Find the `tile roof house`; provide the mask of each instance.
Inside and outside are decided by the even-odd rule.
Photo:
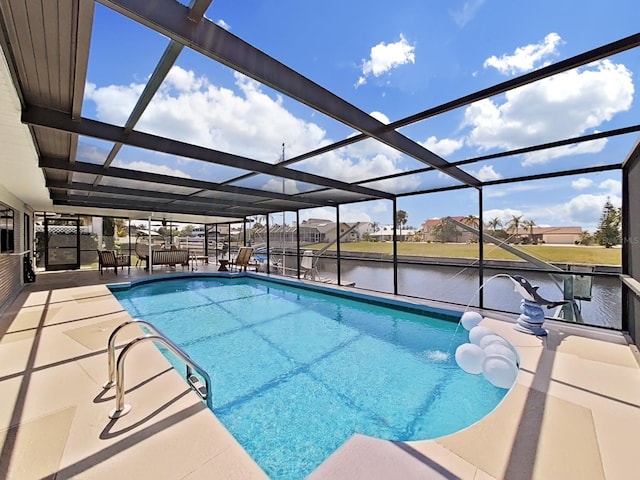
[[[423,240],[429,242],[444,242],[467,243],[477,238],[475,235],[453,224],[448,224],[449,226],[445,231],[441,231],[440,226],[445,219],[441,218],[427,220],[422,224],[421,229],[423,233]],[[461,216],[451,216],[450,218],[459,222],[465,223],[467,217]]]

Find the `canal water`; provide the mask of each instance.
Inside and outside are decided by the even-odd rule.
[[[454,303],[465,308],[467,305],[478,306],[479,288],[478,269],[470,268],[432,265],[398,264],[398,294]],[[548,274],[524,271],[518,272],[484,268],[484,307],[518,314],[522,297],[514,290],[511,280],[503,277],[491,278],[495,275],[506,273],[523,275],[533,286],[538,286],[539,295],[550,301],[558,301],[563,299],[562,280],[558,286]],[[591,301],[577,300],[585,324],[621,329],[621,282],[616,276],[606,277],[592,277]],[[355,282],[355,287],[380,292],[393,293],[393,269],[390,263],[360,259],[356,260],[341,259],[341,283]],[[320,277],[337,278],[336,259],[320,259],[317,265]],[[547,315],[552,318],[554,310],[547,310]]]

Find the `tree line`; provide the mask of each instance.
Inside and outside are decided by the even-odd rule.
[[[616,208],[608,198],[600,217],[597,229],[593,234],[583,230],[577,243],[584,245],[600,245],[610,248],[621,243],[622,237],[622,214],[621,207]],[[494,217],[485,222],[484,229],[496,237],[517,243],[527,243],[536,244],[537,240],[534,234],[534,228],[538,226],[535,220],[519,215],[513,215],[504,223],[500,217]],[[438,242],[458,242],[462,232],[454,222],[450,221],[448,217],[443,217],[433,228],[430,233]],[[402,228],[407,224],[408,220],[407,212],[399,209],[396,213],[396,225]],[[474,215],[468,215],[462,219],[463,223],[477,229],[479,225],[479,218]],[[419,237],[423,232],[418,232]]]

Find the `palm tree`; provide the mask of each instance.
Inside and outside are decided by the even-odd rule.
[[[487,224],[491,229],[495,234],[496,232],[498,227],[502,227],[502,222],[499,217],[495,217],[491,219],[490,219]]]
[[[407,222],[408,220],[408,216],[405,210],[398,210],[396,213],[396,227],[399,227],[400,230],[399,241],[403,241],[404,238],[402,232],[403,227]]]
[[[474,228],[478,228],[479,224],[479,218],[476,216],[472,214],[468,215],[469,216],[464,217],[463,222],[464,223]]]
[[[479,217],[471,214],[462,219],[463,223],[477,230],[479,226]],[[478,242],[478,232],[471,232],[472,236],[469,238],[469,242],[474,243]]]
[[[396,223],[402,230],[402,227],[406,224],[408,220],[408,216],[405,210],[398,210],[396,213]]]
[[[522,221],[522,226],[529,229],[530,242],[533,244],[534,242],[533,228],[537,225],[534,220],[530,219],[529,219]]]
[[[522,224],[523,220],[523,215],[512,215],[512,218],[509,220],[507,228],[513,232],[514,232],[516,239],[518,238],[519,232],[519,228]]]

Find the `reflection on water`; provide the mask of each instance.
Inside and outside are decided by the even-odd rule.
[[[478,306],[479,292],[478,270],[470,268],[400,264],[398,270],[398,294],[450,302],[464,306],[469,305]],[[522,274],[532,285],[540,287],[538,291],[542,297],[554,301],[563,299],[561,283],[559,288],[547,274],[532,272],[509,272],[485,268],[484,273],[485,282],[483,287],[485,307],[519,314],[521,296],[513,290],[513,285],[509,279],[502,277],[490,279],[493,275],[501,273]],[[621,329],[621,285],[618,277],[593,277],[591,301],[578,301],[585,324]],[[359,288],[389,293],[393,293],[393,269],[390,263],[342,259],[341,264],[341,278],[343,282],[352,281]],[[322,258],[318,264],[320,276],[336,278],[336,261]],[[553,314],[549,309],[549,317]]]

